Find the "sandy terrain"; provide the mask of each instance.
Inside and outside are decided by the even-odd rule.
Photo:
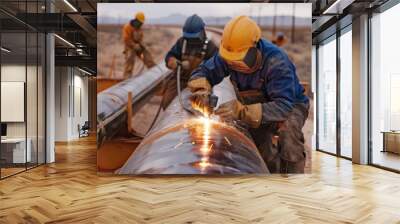
[[[114,56],[115,58],[115,77],[122,77],[124,62],[124,57],[122,53],[124,47],[122,42],[121,31],[122,26],[118,25],[98,25],[98,64],[99,78],[108,75]],[[291,37],[291,29],[279,29],[275,32],[283,32],[289,40],[287,44],[283,47],[296,66],[297,73],[301,81],[311,83],[311,30],[305,28],[295,29],[295,38],[293,43],[290,39]],[[158,62],[162,61],[166,53],[176,40],[181,34],[181,30],[179,28],[156,26],[149,26],[144,26],[144,42],[155,59]],[[270,28],[263,28],[263,37],[272,40],[273,36]],[[213,40],[218,40],[219,38],[212,34]],[[141,67],[142,63],[138,62],[135,67]]]
[[[114,74],[114,78],[122,78],[122,75],[125,61],[123,53],[124,45],[123,45],[121,33],[122,27],[121,25],[98,25],[98,50],[97,54],[98,68],[98,77],[105,77],[109,74],[113,59],[115,57]],[[174,43],[181,33],[180,29],[170,27],[166,28],[155,26],[144,26],[144,44],[153,56],[156,62],[161,62],[164,58],[165,54]],[[135,66],[134,71],[139,71],[143,65],[140,60]]]
[[[288,54],[290,58],[296,66],[296,70],[300,80],[304,82],[308,82],[311,83],[311,53],[312,49],[311,42],[312,41],[311,36],[311,27],[308,29],[295,29],[295,38],[293,43],[290,39],[291,37],[291,30],[276,30],[279,32],[283,32],[288,39],[288,43],[282,47]],[[263,36],[272,41],[272,31],[269,29],[263,29]]]

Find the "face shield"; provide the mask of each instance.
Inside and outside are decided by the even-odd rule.
[[[144,24],[143,23],[136,19],[134,19],[130,21],[130,25],[135,28],[137,29],[142,28],[140,27]]]
[[[251,47],[247,52],[243,60],[231,61],[225,60],[229,68],[236,71],[247,74],[250,74],[254,72],[260,68],[261,66],[262,59],[262,55],[260,51],[255,47]]]
[[[202,31],[201,32],[197,34],[192,36],[186,35],[183,36],[188,43],[189,44],[198,45],[202,45],[207,38],[206,35],[205,31],[204,30]]]

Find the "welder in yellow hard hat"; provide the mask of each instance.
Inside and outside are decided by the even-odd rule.
[[[155,65],[154,61],[151,55],[148,51],[143,44],[143,32],[141,28],[145,21],[145,16],[143,12],[137,12],[134,19],[130,20],[130,22],[124,25],[122,35],[125,46],[124,52],[125,58],[124,77],[129,78],[132,74],[132,70],[133,70],[136,58],[140,58],[147,67],[151,67]]]
[[[247,127],[267,165],[271,173],[304,173],[305,157],[304,139],[302,129],[308,115],[309,99],[304,94],[304,89],[300,84],[297,76],[295,67],[284,51],[265,39],[261,38],[261,31],[257,24],[247,16],[237,16],[227,23],[224,29],[218,54],[201,64],[193,73],[188,85],[192,93],[192,101],[197,104],[208,101],[202,99],[210,96],[212,87],[222,81],[225,76],[229,76],[236,90],[238,99],[220,105],[215,112],[223,121],[234,121]],[[279,135],[279,144],[274,144],[272,140],[275,135]]]

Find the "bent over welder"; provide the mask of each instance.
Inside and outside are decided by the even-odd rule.
[[[195,14],[189,17],[188,17],[183,26],[183,36],[179,38],[166,55],[165,60],[167,67],[175,71],[175,75],[168,80],[162,104],[164,109],[167,107],[177,94],[177,73],[180,72],[180,89],[186,88],[191,72],[200,65],[201,61],[211,58],[218,50],[217,46],[212,41],[207,38],[204,21],[197,15]]]
[[[300,83],[296,73],[296,68],[284,51],[267,40],[261,37],[261,30],[253,20],[246,16],[239,16],[228,22],[224,29],[218,54],[201,64],[192,74],[188,87],[191,91],[194,105],[207,101],[201,100],[211,94],[212,86],[217,85],[228,75],[237,92],[238,99],[220,105],[214,113],[224,120],[230,120],[243,123],[248,129],[271,173],[304,173],[305,157],[304,139],[302,128],[308,116],[309,104],[309,99],[304,93],[304,89]],[[273,139],[275,135],[279,136],[278,145],[273,144]]]

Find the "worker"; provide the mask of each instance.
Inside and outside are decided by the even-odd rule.
[[[180,74],[181,88],[186,88],[187,83],[194,68],[198,67],[201,62],[210,58],[219,50],[212,40],[207,39],[205,28],[205,24],[201,17],[195,14],[186,19],[183,28],[183,34],[166,54],[165,61],[168,68],[176,71],[179,63],[181,63],[182,69],[182,73]],[[177,85],[176,74],[168,80],[164,97],[163,104],[164,110],[177,94]]]
[[[143,32],[141,28],[145,21],[145,16],[143,12],[137,12],[134,19],[130,20],[130,22],[124,25],[122,34],[125,47],[123,52],[125,56],[124,78],[129,78],[132,74],[133,69],[134,67],[135,61],[137,57],[141,59],[147,68],[149,68],[155,65],[154,61],[150,53],[143,44]]]
[[[287,42],[287,39],[285,35],[283,34],[285,33],[279,32],[278,32],[274,38],[275,39],[271,42],[274,44],[279,47],[283,47]]]
[[[227,23],[224,29],[218,53],[195,69],[188,83],[188,87],[192,93],[192,103],[203,104],[202,107],[208,107],[205,103],[210,95],[213,86],[221,82],[225,76],[230,76],[231,81],[237,92],[238,100],[234,100],[224,103],[218,107],[214,113],[225,121],[233,121],[244,126],[248,129],[271,173],[304,173],[305,157],[304,139],[302,128],[308,116],[309,100],[304,94],[304,90],[297,77],[295,67],[284,51],[265,39],[261,38],[261,31],[257,24],[247,16],[237,16]],[[273,142],[274,136],[278,136],[279,140],[277,144]]]

